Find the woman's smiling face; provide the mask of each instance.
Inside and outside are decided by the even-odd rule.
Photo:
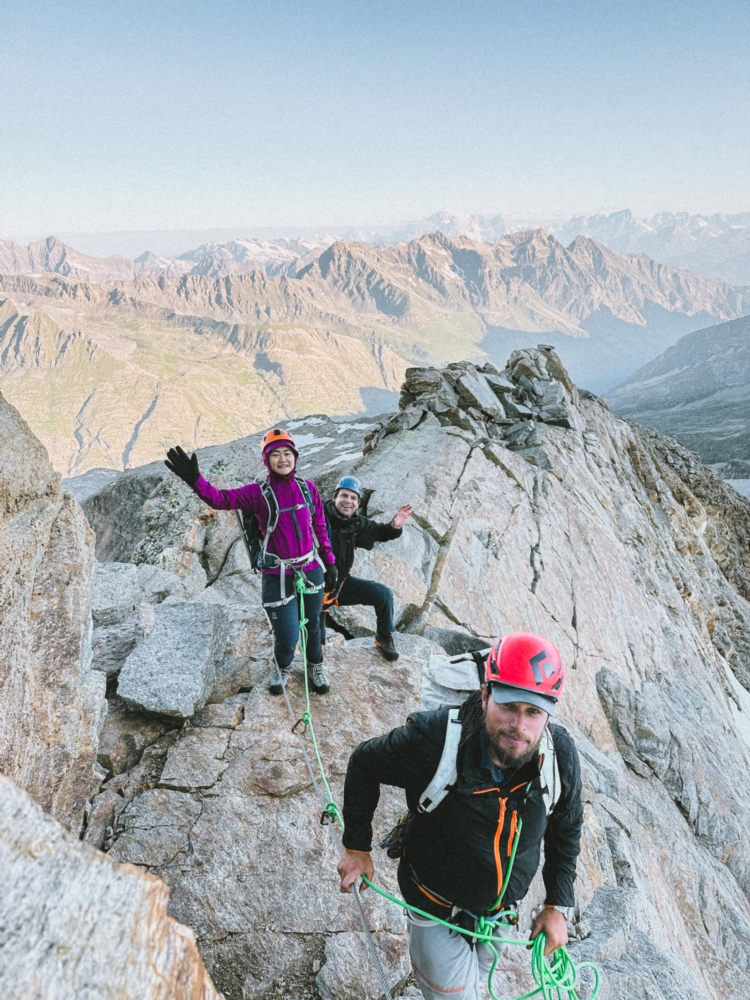
[[[271,470],[278,475],[283,476],[293,473],[296,465],[296,457],[294,451],[286,445],[273,450],[268,456],[268,463]]]

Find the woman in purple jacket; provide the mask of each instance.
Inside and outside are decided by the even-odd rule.
[[[206,481],[200,473],[196,453],[189,457],[179,445],[168,451],[166,466],[189,485],[200,498],[212,508],[223,510],[242,508],[251,511],[257,520],[264,545],[264,565],[262,569],[262,601],[274,632],[274,655],[277,668],[272,675],[269,690],[272,694],[281,694],[289,676],[299,633],[299,610],[293,582],[295,571],[303,572],[308,586],[316,587],[314,594],[304,594],[304,608],[308,632],[307,656],[308,677],[314,691],[323,695],[330,688],[323,668],[320,625],[324,585],[327,592],[334,590],[337,582],[337,570],[327,531],[324,510],[316,487],[313,482],[298,480],[295,476],[298,452],[291,436],[285,430],[275,429],[265,434],[261,442],[261,454],[268,471],[266,481],[273,493],[278,509],[278,522],[267,538],[270,510],[260,483],[251,483],[237,489],[219,490]],[[313,506],[312,517],[303,488],[304,482]]]

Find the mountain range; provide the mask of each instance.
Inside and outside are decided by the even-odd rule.
[[[657,358],[645,365],[619,386],[607,394],[607,400],[613,410],[624,416],[673,436],[683,444],[699,453],[704,461],[710,463],[750,460],[750,316],[685,335]]]
[[[535,227],[510,221],[499,215],[489,217],[443,210],[396,227],[367,228],[357,227],[290,238],[286,237],[264,238],[237,235],[228,239],[220,239],[221,231],[208,231],[211,237],[196,247],[178,253],[147,249],[130,261],[119,254],[101,259],[75,251],[54,236],[25,247],[12,241],[0,241],[0,273],[26,274],[50,271],[90,281],[123,280],[145,272],[172,276],[191,273],[219,276],[261,269],[272,275],[286,274],[291,276],[310,259],[335,241],[358,242],[385,248],[435,232],[454,238],[463,236],[478,242],[494,243],[511,232]],[[618,253],[643,253],[663,263],[710,277],[721,277],[736,285],[750,285],[750,213],[708,215],[662,212],[640,220],[628,209],[606,215],[578,216],[567,221],[551,220],[544,224],[547,231],[566,246],[582,234]],[[143,233],[141,239],[167,243],[174,248],[176,234]],[[93,239],[94,246],[106,241],[106,233],[99,240]],[[183,238],[187,241],[199,233],[186,233]]]
[[[511,350],[545,340],[556,346],[577,382],[598,393],[616,385],[686,332],[750,312],[749,296],[720,279],[701,277],[660,264],[641,254],[617,254],[587,237],[577,237],[568,248],[542,229],[506,235],[492,244],[437,233],[388,248],[339,241],[299,262],[294,276],[267,274],[265,267],[242,274],[140,274],[131,279],[92,283],[59,274],[0,276],[0,386],[46,444],[58,468],[73,475],[98,466],[121,468],[153,459],[173,440],[197,447],[253,431],[285,416],[301,416],[323,410],[342,415],[391,406],[407,364],[485,358],[503,366]],[[289,255],[306,246],[284,248]]]
[[[750,284],[750,212],[731,214],[707,214],[660,212],[646,218],[639,218],[627,209],[607,214],[545,219],[459,213],[448,208],[398,225],[318,229],[301,227],[296,229],[245,227],[213,230],[59,234],[61,239],[84,249],[87,254],[105,257],[113,253],[148,261],[147,270],[152,271],[159,257],[164,268],[179,259],[176,273],[191,269],[184,261],[198,262],[201,258],[225,248],[236,262],[240,260],[231,244],[247,242],[260,245],[301,243],[325,247],[338,240],[386,247],[438,231],[450,237],[466,236],[476,241],[492,243],[511,232],[543,227],[566,246],[579,235],[588,236],[617,252],[641,252],[664,263],[708,276],[722,277],[732,283],[742,285]]]

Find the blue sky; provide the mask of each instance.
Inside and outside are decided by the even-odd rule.
[[[95,2],[0,0],[3,72],[0,108],[0,237],[75,230],[168,229],[232,226],[338,226],[395,222],[449,206],[457,210],[542,218],[629,207],[641,215],[660,210],[750,211],[750,6],[747,2],[520,0],[441,2],[249,0],[99,0]]]

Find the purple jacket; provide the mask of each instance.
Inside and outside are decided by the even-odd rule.
[[[280,510],[300,504],[306,505],[300,510],[280,513],[278,524],[269,541],[267,550],[282,559],[296,558],[313,550],[313,531],[317,541],[319,554],[324,564],[333,565],[335,561],[327,531],[324,509],[317,489],[313,482],[307,481],[314,504],[314,514],[312,521],[302,493],[293,475],[282,477],[270,472],[267,479],[277,499]],[[192,489],[209,506],[217,510],[244,509],[251,510],[258,520],[262,534],[265,535],[269,517],[267,504],[258,483],[251,483],[236,489],[218,490],[200,474]],[[279,568],[263,569],[262,573],[279,574]],[[302,568],[306,571],[314,569],[317,563],[313,561]],[[296,516],[302,538],[298,539],[294,520]]]

